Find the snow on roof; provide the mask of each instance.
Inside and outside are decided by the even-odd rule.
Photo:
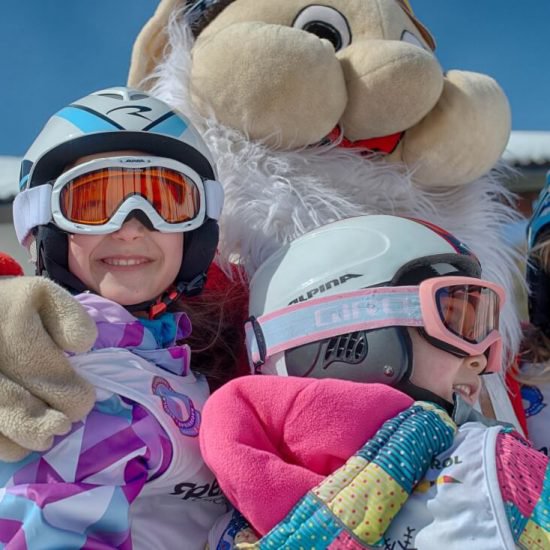
[[[539,167],[543,168],[550,167],[550,132],[540,131],[513,131],[504,154],[503,155],[504,160],[518,167]]]
[[[20,165],[21,159],[17,157],[7,156],[0,156],[0,202],[11,200],[18,191],[18,185]]]

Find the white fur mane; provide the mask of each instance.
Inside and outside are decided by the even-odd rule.
[[[169,23],[170,43],[167,56],[154,73],[151,88],[153,94],[188,115],[201,131],[216,160],[220,180],[225,187],[226,199],[221,225],[220,259],[222,264],[237,256],[250,274],[279,246],[314,228],[339,219],[370,213],[403,215],[422,219],[441,226],[466,243],[481,260],[484,278],[501,283],[512,297],[515,284],[522,279],[518,266],[521,255],[503,242],[503,227],[519,219],[512,205],[512,197],[502,184],[504,168],[494,171],[469,185],[450,189],[423,189],[411,183],[412,174],[401,166],[362,156],[355,152],[331,146],[318,147],[288,152],[271,150],[259,143],[249,141],[242,134],[217,123],[213,116],[206,121],[196,111],[189,97],[188,78],[190,67],[191,34],[176,13]],[[516,305],[510,299],[504,309],[502,330],[508,358],[518,350],[521,334]]]

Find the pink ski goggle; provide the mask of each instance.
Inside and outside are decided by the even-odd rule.
[[[307,344],[347,333],[396,326],[422,327],[429,336],[442,344],[467,356],[487,354],[487,373],[498,371],[501,367],[502,340],[498,330],[500,309],[505,300],[503,288],[494,283],[470,277],[450,276],[427,279],[417,286],[377,287],[364,289],[298,303],[256,318],[251,317],[245,326],[247,348],[251,366],[254,370],[275,354]]]

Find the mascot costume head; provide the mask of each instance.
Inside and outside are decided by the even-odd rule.
[[[488,76],[464,71],[443,71],[436,57],[434,38],[414,14],[408,0],[326,0],[319,4],[308,0],[161,0],[155,14],[142,30],[134,47],[129,84],[147,89],[173,106],[193,115],[215,157],[226,194],[220,251],[221,262],[239,261],[251,275],[276,248],[313,228],[346,217],[368,213],[400,215],[423,219],[445,228],[468,244],[481,261],[485,277],[511,290],[516,272],[514,251],[502,242],[502,227],[516,218],[497,166],[511,131],[508,101],[496,82]],[[518,347],[521,330],[511,300],[502,326],[509,353]]]

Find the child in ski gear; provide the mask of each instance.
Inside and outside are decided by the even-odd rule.
[[[418,221],[387,216],[370,216],[337,222],[301,237],[267,260],[252,279],[247,340],[251,363],[256,372],[281,376],[234,380],[213,394],[205,408],[201,440],[204,458],[217,476],[223,491],[262,536],[262,547],[291,548],[306,539],[319,548],[356,548],[409,543],[418,549],[463,548],[467,539],[480,548],[543,548],[550,543],[549,514],[550,472],[547,459],[506,427],[483,425],[472,410],[480,389],[480,374],[499,371],[501,343],[497,325],[504,292],[496,285],[481,279],[479,263],[467,248],[444,230]],[[398,415],[375,434],[386,412]],[[459,431],[444,409],[453,413]],[[437,402],[441,407],[414,400]]]
[[[113,547],[170,547],[183,536],[187,548],[201,547],[211,524],[225,507],[225,500],[199,455],[197,440],[202,405],[208,394],[207,381],[189,370],[190,347],[180,342],[190,335],[190,317],[172,310],[179,294],[185,294],[187,305],[200,290],[217,242],[217,221],[222,198],[206,148],[185,118],[143,93],[120,88],[101,91],[75,102],[55,115],[34,143],[22,165],[22,191],[14,204],[14,217],[19,240],[31,249],[39,275],[45,275],[75,294],[88,315],[82,317],[95,320],[93,353],[76,355],[70,359],[78,374],[94,386],[94,403],[81,406],[90,414],[71,428],[69,419],[61,415],[56,428],[57,438],[51,451],[33,454],[7,468],[6,518],[15,500],[20,503],[19,513],[0,529],[5,543],[21,539],[30,546],[46,532],[57,547],[82,547],[103,543]],[[59,295],[60,304],[71,302],[70,296],[45,278],[34,279],[45,297]],[[58,338],[58,344],[73,352],[81,352],[90,344],[70,347]],[[39,442],[39,452],[51,447],[51,439]],[[20,439],[22,448],[37,447],[36,443]],[[81,507],[84,502],[89,513],[83,518]],[[146,121],[135,113],[149,113]]]
[[[40,133],[22,162],[21,191],[14,202],[14,219],[19,241],[31,249],[39,273],[71,291],[95,324],[97,336],[90,352],[73,355],[70,363],[95,389],[95,401],[84,420],[59,428],[62,433],[47,452],[35,452],[14,464],[0,463],[4,487],[0,507],[0,539],[3,544],[31,548],[173,548],[181,544],[190,549],[204,548],[211,525],[228,508],[215,480],[201,458],[198,437],[203,405],[210,392],[205,376],[190,371],[190,348],[185,342],[191,332],[191,320],[185,312],[174,309],[178,299],[200,293],[218,242],[218,222],[224,195],[208,150],[187,118],[147,94],[123,87],[94,92],[57,112]]]
[[[528,305],[530,324],[525,331],[525,339],[523,345],[523,352],[520,356],[519,378],[523,384],[521,391],[525,407],[529,437],[535,447],[550,455],[550,210],[550,172],[545,185],[540,194],[538,201],[528,225],[528,258],[526,274],[529,291]]]

